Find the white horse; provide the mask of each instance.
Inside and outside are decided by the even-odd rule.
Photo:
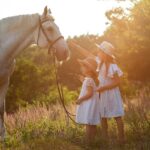
[[[48,10],[46,6],[42,15],[36,14],[28,15],[24,15],[12,17],[7,18],[0,20],[0,135],[1,139],[5,139],[4,115],[5,107],[5,98],[9,83],[9,79],[14,69],[16,56],[24,49],[30,45],[32,44],[36,44],[41,47],[44,48],[48,48],[54,52],[56,57],[59,61],[64,60],[68,57],[68,47],[59,30],[58,26],[55,24],[54,19],[51,15],[49,10]]]

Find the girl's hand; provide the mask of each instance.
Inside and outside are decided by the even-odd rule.
[[[109,84],[99,88],[95,91],[99,92],[104,92],[106,90],[110,90],[119,86],[120,82],[120,77],[114,77],[111,79],[113,79],[112,83]]]
[[[100,93],[106,90],[105,87],[101,87],[96,90],[96,91]]]
[[[84,96],[81,97],[76,100],[76,104],[79,105],[83,102],[87,100],[93,96],[93,87],[92,86],[89,86],[88,85],[87,90]]]
[[[77,106],[78,104],[79,106],[82,102],[82,100],[78,99],[76,101]]]
[[[76,75],[76,76],[80,82],[83,82],[84,80],[84,76],[82,75]]]

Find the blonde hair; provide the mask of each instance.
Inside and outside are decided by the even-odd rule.
[[[106,74],[105,74],[107,77],[108,73],[108,72],[110,64],[112,64],[116,63],[116,60],[110,56],[106,54],[107,57],[106,57],[105,61],[102,61],[99,66],[99,70],[100,70],[104,63],[106,66]]]

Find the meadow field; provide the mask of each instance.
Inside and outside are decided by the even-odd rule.
[[[59,103],[52,105],[47,106],[44,104],[40,104],[30,105],[25,108],[20,108],[16,113],[7,115],[5,116],[6,118],[5,122],[7,130],[7,137],[3,144],[1,142],[1,149],[12,150],[64,150],[62,149],[69,150],[85,150],[83,149],[92,150],[123,150],[121,149],[130,150],[149,150],[150,148],[150,103],[149,98],[150,100],[150,95],[149,88],[145,88],[138,93],[133,99],[125,98],[124,103],[126,113],[124,118],[125,126],[126,143],[123,147],[117,144],[117,133],[115,121],[111,120],[109,122],[109,131],[110,137],[109,141],[105,141],[101,136],[101,128],[102,127],[98,126],[96,139],[93,142],[91,146],[87,147],[84,141],[84,127],[80,125],[74,123],[67,118],[62,107]],[[75,110],[75,105],[73,104],[66,105],[73,114]]]

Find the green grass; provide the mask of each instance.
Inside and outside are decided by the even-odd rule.
[[[91,145],[92,146],[87,147],[84,141],[84,127],[80,125],[75,125],[70,121],[69,123],[61,106],[57,104],[58,105],[52,105],[48,107],[44,105],[33,105],[26,108],[22,108],[14,114],[5,116],[7,132],[7,137],[4,143],[1,143],[1,149],[12,150],[64,150],[62,149],[69,150],[81,150],[85,149],[90,150],[123,150],[121,149],[130,150],[149,150],[150,148],[150,103],[149,98],[150,98],[149,94],[143,93],[139,95],[134,99],[126,99],[125,102],[126,114],[124,118],[125,126],[126,143],[123,148],[117,144],[117,129],[114,120],[109,120],[109,132],[110,138],[109,142],[105,141],[101,138],[101,129],[99,125],[98,129],[97,136],[95,140]],[[69,109],[74,112],[75,110],[74,105],[68,105]]]

